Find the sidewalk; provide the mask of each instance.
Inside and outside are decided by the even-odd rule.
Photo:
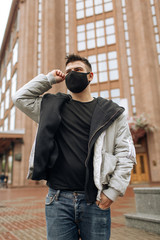
[[[0,189],[0,240],[46,240],[46,225],[45,220],[44,205],[45,197],[47,193],[47,187],[31,187],[29,188],[24,188]],[[133,188],[134,187],[130,186],[127,191],[125,197],[118,199],[112,206],[112,223],[111,240],[160,240],[160,235],[149,233],[139,229],[129,228],[125,226],[125,219],[123,215],[124,213],[128,213],[135,212],[135,206]]]

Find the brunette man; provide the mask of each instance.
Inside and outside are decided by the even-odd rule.
[[[124,109],[113,102],[100,97],[96,98],[91,97],[90,84],[93,78],[92,67],[87,59],[77,55],[71,54],[66,59],[66,74],[59,70],[54,70],[46,75],[40,74],[21,88],[16,94],[13,99],[16,106],[39,124],[36,140],[32,150],[29,177],[34,180],[46,179],[49,190],[46,200],[47,240],[77,240],[80,232],[81,240],[106,240],[110,238],[110,206],[118,197],[124,195],[126,189],[129,183],[131,171],[135,160],[135,153],[133,143],[124,113]],[[67,87],[70,91],[70,95],[61,93],[41,95],[62,81],[65,81]]]

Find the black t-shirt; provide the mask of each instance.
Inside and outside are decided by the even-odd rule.
[[[88,150],[88,146],[90,127],[93,112],[97,102],[97,99],[95,99],[90,102],[80,102],[72,99],[68,102],[66,102],[62,110],[61,115],[62,120],[59,128],[56,134],[55,138],[57,142],[59,149],[59,156],[56,162],[53,172],[53,177],[52,186],[48,183],[50,187],[53,187],[54,189],[67,190],[84,190],[85,180],[85,161],[87,156]]]

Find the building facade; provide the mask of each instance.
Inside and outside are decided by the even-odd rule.
[[[31,181],[26,180],[29,156],[36,131],[38,125],[13,106],[11,98],[18,89],[38,74],[42,73],[46,74],[53,69],[58,68],[65,72],[65,55],[71,53],[77,53],[87,58],[91,63],[93,68],[94,78],[91,84],[91,92],[94,97],[100,96],[114,101],[121,105],[125,105],[128,118],[135,116],[140,116],[143,112],[149,117],[153,125],[157,126],[156,130],[152,133],[147,133],[136,142],[137,164],[134,168],[132,174],[131,182],[135,183],[148,182],[160,182],[160,178],[159,174],[160,168],[160,133],[158,128],[160,125],[160,111],[159,107],[160,99],[160,0],[89,0],[61,0],[57,1],[51,0],[13,0],[11,9],[0,53],[0,165],[0,171],[5,171],[9,177],[9,183],[14,186],[33,184]],[[54,86],[50,92],[53,93],[60,91],[67,92],[64,82]]]

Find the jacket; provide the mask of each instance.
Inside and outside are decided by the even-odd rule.
[[[132,139],[127,122],[125,115],[123,114],[123,110],[116,104],[117,111],[115,111],[113,115],[111,114],[109,119],[107,120],[106,112],[103,112],[105,108],[101,107],[106,104],[113,104],[113,102],[109,101],[99,98],[99,104],[100,106],[92,118],[93,123],[91,125],[91,133],[89,143],[89,149],[87,158],[85,163],[87,168],[91,156],[93,159],[93,176],[95,185],[98,189],[97,200],[99,200],[101,191],[103,191],[106,196],[112,200],[115,201],[118,196],[123,196],[128,185],[130,180],[131,171],[135,162],[135,151]],[[52,87],[51,82],[53,83],[53,76],[50,74],[46,75],[40,74],[17,91],[13,99],[14,104],[22,111],[39,124],[40,120],[40,116],[42,100],[42,94],[47,91]],[[97,118],[98,112],[106,116],[104,122],[100,124]],[[32,167],[34,166],[33,162],[35,151],[35,145],[34,143],[31,153],[30,161],[32,162]],[[86,179],[90,176],[86,171]]]

